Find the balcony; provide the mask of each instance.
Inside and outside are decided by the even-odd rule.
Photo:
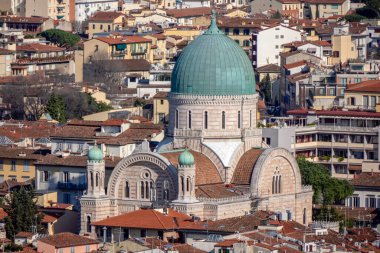
[[[87,185],[85,184],[76,184],[69,182],[58,182],[57,187],[57,189],[66,190],[77,190],[81,191],[87,189]]]
[[[143,55],[147,53],[147,50],[145,49],[141,49],[143,50],[134,50],[130,53],[133,55]]]

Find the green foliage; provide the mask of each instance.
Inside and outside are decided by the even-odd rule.
[[[300,169],[302,180],[302,184],[308,185],[312,185],[314,192],[313,199],[313,203],[320,204],[329,205],[342,202],[345,198],[351,195],[354,191],[353,186],[347,182],[349,181],[332,178],[328,170],[322,165],[307,161],[305,158],[298,158],[297,161]]]
[[[269,74],[267,74],[263,79],[261,82],[260,88],[260,92],[262,96],[264,99],[265,103],[269,103],[271,100],[271,82]]]
[[[275,19],[281,19],[282,17],[281,13],[278,11],[276,13],[272,15],[272,18]]]
[[[87,102],[90,106],[94,106],[96,107],[96,111],[99,112],[108,111],[112,109],[112,106],[107,104],[108,103],[102,102],[97,102],[95,98],[92,97],[90,93],[86,93]]]
[[[20,245],[14,244],[13,243],[5,245],[4,249],[6,253],[7,252],[19,252],[23,250],[23,247]]]
[[[79,42],[81,38],[77,35],[58,29],[50,29],[41,33],[40,35],[45,38],[49,41],[61,47],[62,46],[73,46]]]
[[[37,206],[35,202],[35,195],[33,190],[31,187],[25,186],[15,191],[11,192],[10,197],[5,199],[5,203],[3,207],[5,211],[9,214],[5,219],[5,226],[7,237],[13,239],[15,234],[21,231],[31,232],[33,227],[40,229],[41,215],[38,214]]]
[[[65,104],[62,96],[52,93],[50,97],[46,106],[46,112],[48,112],[53,119],[58,121],[61,122],[66,122]]]
[[[367,7],[367,6],[365,7],[356,9],[356,14],[362,16],[366,17],[364,18],[374,19],[379,17],[379,10],[372,7]],[[379,0],[375,0],[377,1]]]
[[[29,39],[34,38],[34,35],[30,34],[26,34],[24,37],[25,39]]]
[[[319,209],[317,209],[315,213],[313,218],[314,220],[323,221],[331,221],[333,222],[342,221],[344,217],[339,213],[337,211],[334,207],[323,206]]]
[[[359,22],[363,19],[367,18],[361,15],[355,14],[350,14],[348,15],[347,15],[344,17],[346,21],[351,22]]]
[[[143,107],[146,103],[146,101],[145,100],[141,98],[137,98],[134,102],[134,107]]]
[[[380,1],[378,0],[364,0],[365,5],[366,3],[367,8],[372,9],[376,14],[377,12],[377,16],[375,18],[380,16]]]

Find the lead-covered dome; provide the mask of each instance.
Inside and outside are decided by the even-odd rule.
[[[239,45],[219,30],[216,24],[215,13],[213,13],[211,23],[209,28],[206,32],[199,36],[184,49],[179,58],[173,70],[171,81],[171,92],[175,93],[201,95],[240,95],[255,94],[255,78],[252,65],[247,55]]]

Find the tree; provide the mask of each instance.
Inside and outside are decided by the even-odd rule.
[[[364,18],[375,19],[379,17],[379,9],[377,9],[373,7],[366,6],[366,7],[356,9],[356,14],[359,15],[366,17]]]
[[[78,43],[80,41],[80,37],[77,35],[58,29],[50,29],[41,33],[40,35],[45,38],[49,41],[61,47],[65,46],[67,47],[71,47]]]
[[[349,14],[350,15],[347,15],[343,18],[347,21],[350,22],[360,22],[361,20],[367,18],[361,15],[355,14]]]
[[[281,13],[277,10],[276,13],[275,12],[272,16],[273,19],[281,19],[282,17]]]
[[[46,112],[48,112],[53,119],[58,121],[60,122],[64,122],[66,121],[65,104],[63,99],[62,96],[58,95],[55,93],[53,93],[50,97],[46,106]]]
[[[269,74],[267,74],[263,79],[261,82],[260,89],[261,96],[264,98],[265,103],[269,103],[271,100],[271,82]]]
[[[8,215],[5,219],[5,226],[7,238],[14,239],[14,235],[21,231],[25,231],[29,232],[36,228],[39,232],[41,229],[41,223],[42,215],[38,213],[37,206],[35,200],[35,195],[33,190],[31,186],[21,186],[18,190],[11,192],[9,198],[5,198],[5,203],[3,207],[5,211]]]
[[[347,181],[334,178],[332,178],[328,170],[323,165],[314,163],[308,161],[303,157],[297,159],[302,179],[302,184],[308,185],[312,185],[314,192],[313,199],[313,203],[318,204],[329,205],[337,203],[341,203],[347,197],[353,194],[354,190],[353,186]]]
[[[370,8],[374,10],[377,14],[377,16],[380,16],[380,1],[378,0],[364,0],[364,2],[368,8]]]

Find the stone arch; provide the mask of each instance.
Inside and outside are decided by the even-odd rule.
[[[124,170],[126,170],[128,167],[140,162],[149,163],[159,167],[162,171],[166,172],[169,177],[170,183],[177,189],[177,170],[166,158],[162,156],[157,153],[147,152],[143,152],[141,153],[136,153],[129,156],[121,160],[114,169],[110,177],[108,184],[108,196],[116,198],[117,190],[116,190],[120,182],[120,176]]]
[[[294,179],[295,183],[294,187],[294,193],[298,193],[301,192],[302,188],[301,176],[299,168],[297,163],[295,159],[291,153],[287,150],[282,148],[273,148],[269,149],[266,149],[261,155],[257,161],[255,165],[251,179],[250,189],[252,196],[257,197],[262,197],[263,192],[259,192],[262,186],[268,183],[262,178],[265,171],[270,162],[277,158],[283,159],[290,164]]]

